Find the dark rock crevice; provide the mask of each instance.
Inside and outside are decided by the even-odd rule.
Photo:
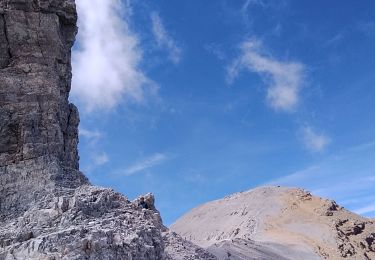
[[[12,57],[9,41],[7,29],[7,24],[5,14],[1,14],[0,28],[1,26],[2,28],[2,32],[1,38],[4,40],[1,40],[0,44],[1,44],[0,48],[2,53],[0,59],[0,69],[2,69],[6,67],[10,64]]]
[[[43,60],[46,60],[46,58],[43,51],[43,47],[41,46],[40,37],[41,19],[41,15],[39,12],[38,15],[39,25],[36,30],[37,39],[37,43],[40,50],[41,55],[43,58]],[[46,65],[48,65],[47,63]]]

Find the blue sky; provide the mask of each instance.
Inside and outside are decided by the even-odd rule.
[[[81,170],[87,174],[93,184],[111,187],[131,198],[149,192],[153,192],[165,223],[170,224],[188,210],[202,203],[261,185],[281,185],[305,188],[317,195],[334,199],[347,208],[367,216],[375,217],[375,53],[375,2],[367,0],[353,2],[348,0],[332,1],[262,0],[162,1],[77,0],[80,32],[73,53],[73,83],[71,99],[81,110],[80,140]]]

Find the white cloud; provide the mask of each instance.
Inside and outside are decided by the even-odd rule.
[[[170,34],[166,31],[165,27],[158,13],[154,12],[151,15],[152,27],[152,31],[159,48],[164,48],[168,51],[169,55],[169,59],[174,63],[176,64],[180,62],[181,58],[182,51]]]
[[[100,132],[96,130],[89,130],[84,128],[80,128],[79,131],[79,135],[87,139],[91,140],[95,140],[95,141],[101,138],[102,135],[101,132]]]
[[[137,173],[141,172],[145,170],[153,167],[160,164],[169,158],[164,154],[160,153],[157,153],[153,155],[138,162],[124,170],[123,173],[128,176],[133,175]]]
[[[100,166],[106,164],[108,161],[109,163],[109,158],[107,154],[104,152],[102,152],[102,153],[95,156],[94,159],[94,163],[96,166]]]
[[[307,149],[314,152],[318,152],[322,151],[330,144],[331,140],[330,138],[323,134],[315,132],[311,127],[307,126],[302,128],[302,140],[304,144]]]
[[[142,72],[139,67],[142,60],[142,50],[140,49],[137,36],[131,31],[127,20],[129,17],[129,6],[120,0],[80,0],[76,1],[79,18],[78,24],[79,28],[77,47],[73,52],[72,58],[73,74],[72,95],[80,101],[88,111],[104,108],[107,109],[112,108],[125,98],[129,100],[139,102],[143,100],[145,95],[145,88],[152,86],[151,82]]]
[[[300,98],[300,92],[303,82],[305,68],[303,64],[296,62],[282,62],[275,59],[270,56],[265,54],[260,42],[254,39],[250,39],[241,44],[241,54],[232,64],[228,69],[228,79],[230,83],[237,77],[239,72],[244,69],[260,74],[264,80],[269,81],[269,85],[267,91],[267,100],[270,106],[276,110],[289,111],[293,111],[296,107]]]

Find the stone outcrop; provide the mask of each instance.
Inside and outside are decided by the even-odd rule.
[[[104,259],[166,259],[161,228],[161,220],[158,213],[150,210],[142,210],[137,203],[132,203],[120,194],[111,190],[84,185],[72,191],[66,190],[59,194],[52,194],[48,197],[35,203],[19,218],[0,228],[0,252],[4,250],[0,255],[0,259]]]
[[[144,197],[149,209],[139,207],[138,200],[131,201],[113,190],[91,186],[86,178],[79,170],[79,158],[77,149],[79,118],[77,108],[67,100],[71,86],[71,50],[77,31],[76,23],[77,17],[74,0],[0,0],[0,260],[47,259],[181,259],[188,259],[192,256],[203,259],[210,254],[186,241],[174,233],[173,240],[167,228],[163,226],[159,213],[154,206],[154,198],[150,193]]]

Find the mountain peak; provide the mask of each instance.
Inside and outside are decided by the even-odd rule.
[[[255,251],[263,253],[263,257],[272,257],[268,259],[300,259],[304,257],[310,259],[319,259],[323,257],[329,259],[337,259],[343,257],[354,257],[350,259],[372,259],[375,255],[375,246],[373,242],[375,226],[374,221],[352,213],[339,206],[333,201],[317,197],[302,189],[281,187],[260,187],[255,189],[230,195],[218,200],[207,203],[192,210],[172,225],[171,229],[186,239],[209,250],[213,254],[223,256],[226,252],[232,255],[232,259],[249,259]]]

